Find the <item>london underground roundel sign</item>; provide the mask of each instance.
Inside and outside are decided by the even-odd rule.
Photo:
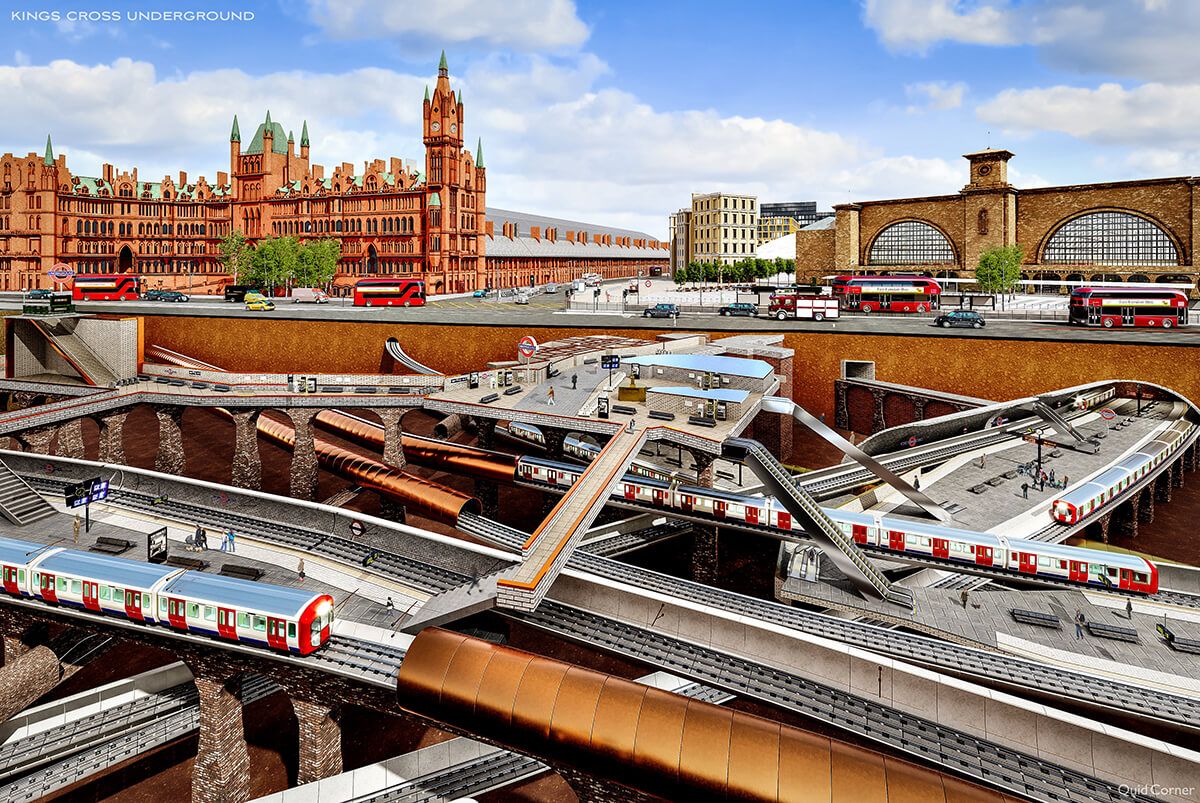
[[[538,345],[535,339],[531,336],[525,336],[520,341],[518,345],[518,349],[521,356],[528,358],[532,357],[538,349]]]
[[[64,263],[57,263],[51,268],[47,270],[47,274],[57,283],[64,283],[75,275],[75,271],[68,265]]]
[[[1100,415],[1103,419],[1108,420],[1113,420],[1116,416],[1115,412],[1111,409],[1105,408],[1100,411]]]

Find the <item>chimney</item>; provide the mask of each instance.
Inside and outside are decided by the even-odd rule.
[[[228,174],[224,171],[218,171],[217,176],[217,185],[222,186],[229,183],[229,179]]]
[[[187,173],[184,171],[179,171],[179,178],[178,187],[186,187],[187,183]]]
[[[489,238],[494,237],[494,222],[490,220],[485,221],[485,233]]]
[[[576,237],[575,239],[576,232],[568,229],[566,236],[568,241],[573,244],[576,242]]]
[[[396,157],[391,157],[389,163],[389,171],[393,176],[397,176],[402,172],[403,166],[403,160]]]
[[[112,165],[107,163],[103,165],[102,172],[103,179],[107,182],[111,183],[113,178],[113,169]]]
[[[323,171],[324,169],[322,165],[311,165],[310,172],[313,178],[317,180],[323,180]]]
[[[531,237],[540,243],[540,231],[541,233],[540,227],[532,226],[530,230]]]
[[[601,235],[599,234],[593,234],[593,244],[600,244],[601,242]]]

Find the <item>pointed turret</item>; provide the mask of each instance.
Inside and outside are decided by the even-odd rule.
[[[448,76],[448,66],[444,50],[443,49],[441,56],[438,69],[439,69],[439,75],[444,76]]]
[[[54,166],[54,159],[50,135],[48,135],[47,140],[44,159],[44,165],[49,166]]]
[[[475,162],[475,168],[483,168],[484,166],[482,151],[482,147],[481,138],[479,138],[477,146],[477,152]]]
[[[230,142],[240,142],[241,138],[237,115],[235,114],[234,116],[230,138]]]
[[[265,119],[265,123],[268,129],[270,129],[272,122],[269,110],[267,110]]]
[[[425,89],[424,100],[429,102],[430,98],[430,92],[429,87],[426,83]]]
[[[304,120],[302,128],[302,134],[300,144],[303,147],[308,147],[310,144],[309,137],[306,120]]]
[[[288,144],[294,144],[295,140],[294,135],[294,130],[289,130],[288,139]]]

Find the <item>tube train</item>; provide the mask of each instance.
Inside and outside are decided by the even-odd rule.
[[[333,617],[333,600],[329,595],[63,548],[0,537],[0,566],[3,578],[3,593],[107,614],[131,620],[304,655],[315,651],[327,642]]]
[[[1148,594],[1158,593],[1158,573],[1154,564],[1136,556],[1059,545],[944,527],[939,525],[885,517],[878,514],[825,509],[834,523],[857,543],[888,551],[901,552],[966,564],[985,566],[1019,575],[1034,575],[1108,588]],[[736,522],[769,532],[803,532],[785,508],[773,498],[739,495],[716,489],[667,482],[626,474],[613,500],[656,508],[675,508],[689,514]],[[564,490],[578,481],[582,468],[540,458],[523,457],[518,463],[516,479],[527,484]]]
[[[1059,522],[1074,524],[1099,509],[1108,505],[1131,485],[1139,480],[1169,457],[1187,438],[1195,428],[1194,424],[1181,419],[1132,454],[1102,473],[1068,493],[1054,500],[1051,506],[1051,516]]]

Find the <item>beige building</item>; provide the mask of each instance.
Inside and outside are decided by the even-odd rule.
[[[671,241],[670,264],[670,274],[673,275],[679,270],[686,267],[690,259],[691,247],[691,227],[692,211],[686,207],[670,216],[670,235]]]
[[[757,236],[758,205],[756,196],[716,192],[704,194],[693,194],[690,221],[690,235],[691,239],[688,261],[732,263],[755,255]]]

